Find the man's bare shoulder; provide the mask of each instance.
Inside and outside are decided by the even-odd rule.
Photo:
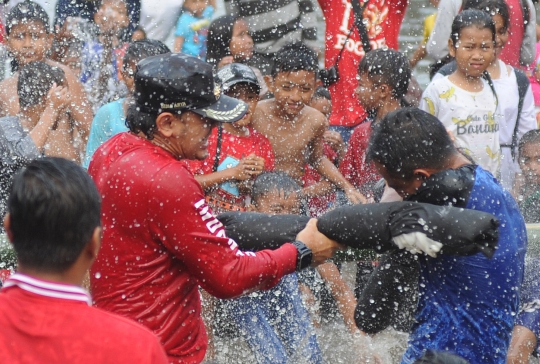
[[[315,128],[327,128],[329,124],[325,116],[321,112],[316,109],[306,105],[302,110],[302,112],[300,116],[300,120],[302,123],[306,123]]]
[[[262,100],[262,101],[258,102],[255,112],[254,112],[252,124],[255,129],[258,129],[264,126],[267,126],[269,121],[275,118],[271,108],[275,105],[275,101],[272,99]]]

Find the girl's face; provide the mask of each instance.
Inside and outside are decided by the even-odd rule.
[[[455,47],[449,39],[449,45],[450,55],[456,58],[458,71],[467,77],[476,78],[481,76],[491,63],[495,55],[494,49],[493,34],[489,28],[485,28],[481,29],[475,26],[471,26],[461,29],[458,40]]]
[[[509,37],[508,28],[505,27],[503,17],[499,14],[495,14],[492,18],[495,24],[496,33],[495,56],[498,58],[503,48],[507,42]]]
[[[232,37],[229,46],[230,52],[233,57],[235,61],[239,61],[248,59],[252,57],[254,44],[252,39],[249,33],[249,29],[247,24],[244,20],[240,19],[234,23],[232,31]]]

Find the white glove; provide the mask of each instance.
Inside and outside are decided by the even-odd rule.
[[[436,257],[438,253],[443,246],[442,244],[427,237],[424,233],[420,232],[414,232],[412,233],[404,234],[397,236],[393,238],[394,243],[401,249],[405,249],[414,254],[422,252],[432,257]]]

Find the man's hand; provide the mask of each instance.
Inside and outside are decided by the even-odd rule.
[[[310,248],[313,254],[311,266],[317,266],[333,256],[336,251],[344,249],[344,247],[333,240],[330,239],[318,231],[317,226],[317,219],[311,219],[303,230],[299,232],[296,238],[305,244],[309,248]]]

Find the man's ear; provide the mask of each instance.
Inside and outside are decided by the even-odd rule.
[[[92,235],[85,248],[84,249],[84,253],[89,261],[93,263],[94,261],[97,257],[101,246],[101,242],[102,228],[98,226],[94,230]]]
[[[416,169],[413,171],[414,177],[415,177],[419,179],[426,179],[436,172],[437,171],[427,168],[423,168],[425,169]]]
[[[163,136],[167,137],[171,137],[173,134],[175,125],[179,121],[177,117],[171,113],[162,113],[157,116],[156,121],[156,128]]]
[[[4,218],[3,222],[4,228],[6,232],[8,239],[10,243],[13,241],[13,234],[11,230],[11,220],[10,213],[7,213]]]
[[[269,75],[265,75],[264,78],[264,80],[266,84],[269,91],[269,92],[274,93],[274,81],[273,77]]]

